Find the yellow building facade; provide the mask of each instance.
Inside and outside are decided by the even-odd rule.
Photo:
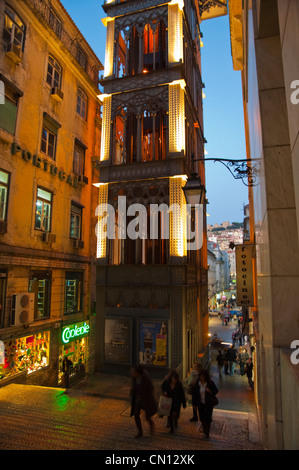
[[[0,247],[0,347],[4,351],[0,363],[0,385],[12,380],[53,386],[62,383],[63,373],[62,360],[66,355],[73,364],[73,377],[84,368],[92,368],[92,317],[95,298],[93,290],[93,260],[96,252],[95,219],[94,214],[98,199],[97,190],[92,186],[93,178],[98,178],[94,164],[100,151],[101,118],[98,91],[99,72],[103,66],[59,1],[33,0],[20,1],[0,2],[1,16],[0,34],[4,45],[0,52]]]

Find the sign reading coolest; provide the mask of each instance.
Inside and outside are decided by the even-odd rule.
[[[67,344],[70,342],[74,341],[83,337],[89,334],[90,327],[88,323],[84,322],[84,324],[82,321],[82,323],[71,325],[62,329],[62,336],[61,336],[63,344]]]

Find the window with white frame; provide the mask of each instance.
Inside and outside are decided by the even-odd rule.
[[[25,26],[21,18],[17,15],[15,11],[11,9],[7,4],[4,11],[4,21],[3,38],[4,42],[8,45],[13,44],[23,50],[25,34]]]
[[[70,231],[70,238],[78,240],[82,239],[81,238],[82,216],[82,207],[72,202],[71,206],[71,210]]]
[[[10,176],[8,172],[1,170],[0,171],[0,221],[6,221],[7,209],[8,196],[9,188],[9,176]]]
[[[47,232],[50,232],[51,228],[52,201],[52,193],[48,191],[38,187],[37,192],[36,206],[35,221],[35,229],[40,230]]]
[[[77,112],[85,121],[87,118],[87,109],[88,99],[86,93],[80,88],[78,88],[77,99]]]
[[[73,166],[73,170],[74,174],[83,176],[84,175],[85,157],[85,153],[86,147],[82,145],[79,141],[75,141],[74,153]]]
[[[47,82],[51,87],[52,88],[61,88],[62,72],[62,68],[55,58],[53,56],[49,55],[48,61],[47,76]]]

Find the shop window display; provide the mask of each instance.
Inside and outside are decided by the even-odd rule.
[[[49,365],[49,357],[50,331],[42,332],[30,336],[4,341],[5,351],[5,363],[0,366],[0,380],[25,371],[29,374],[42,369]]]

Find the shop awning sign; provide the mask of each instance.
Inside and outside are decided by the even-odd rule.
[[[64,345],[82,338],[88,335],[90,330],[90,327],[88,322],[82,322],[77,324],[69,325],[68,326],[63,328],[62,331],[61,338]]]
[[[236,281],[237,289],[237,306],[254,306],[254,299],[253,266],[253,245],[251,244],[236,245],[236,263],[237,283]]]
[[[4,342],[2,341],[0,341],[0,365],[5,365],[5,349]]]

